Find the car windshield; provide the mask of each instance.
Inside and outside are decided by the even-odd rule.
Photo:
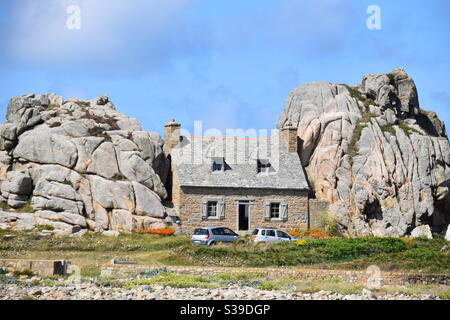
[[[226,235],[235,235],[235,234],[232,230],[225,228],[223,230],[223,234]]]
[[[290,236],[284,232],[282,231],[277,231],[277,233],[278,237],[283,238],[290,238]]]
[[[257,235],[259,231],[259,229],[255,229],[252,234],[253,235]]]
[[[197,228],[196,230],[195,228],[194,235],[206,235],[208,234],[208,230],[203,228]]]
[[[212,229],[212,233],[215,235],[223,235],[224,232],[222,231],[224,231],[223,228],[215,228],[217,229]]]
[[[266,236],[271,237],[275,237],[275,230],[266,230]]]

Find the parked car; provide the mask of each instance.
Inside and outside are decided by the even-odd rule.
[[[297,241],[295,240],[297,240],[286,232],[280,229],[272,228],[258,228],[253,231],[252,236],[252,241],[256,243],[263,242],[271,243],[272,242]]]
[[[204,227],[196,228],[191,238],[191,243],[195,245],[214,245],[220,242],[225,243],[230,243],[242,237],[229,228],[217,226],[213,226],[211,227]]]

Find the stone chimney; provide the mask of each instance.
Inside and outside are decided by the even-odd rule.
[[[293,125],[292,122],[288,121],[281,130],[281,138],[285,140],[287,144],[289,153],[290,152],[297,152],[298,150],[298,128]]]
[[[164,126],[164,151],[167,156],[171,153],[172,148],[179,144],[180,140],[180,134],[181,124],[177,123],[176,123],[175,119],[172,119],[169,123]]]

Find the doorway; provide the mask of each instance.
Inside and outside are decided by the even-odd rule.
[[[248,231],[249,229],[249,203],[239,203],[238,206],[238,230],[241,231]]]

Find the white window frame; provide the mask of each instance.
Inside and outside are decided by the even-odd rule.
[[[275,221],[284,222],[288,221],[288,204],[287,200],[281,199],[270,199],[265,201],[264,215],[265,221]],[[272,212],[271,208],[274,203],[280,204],[279,205],[279,217],[277,218],[272,218]]]
[[[202,200],[202,220],[223,220],[225,217],[225,205],[224,200],[223,198],[205,197]],[[216,202],[216,216],[209,216],[209,204],[213,202]]]

